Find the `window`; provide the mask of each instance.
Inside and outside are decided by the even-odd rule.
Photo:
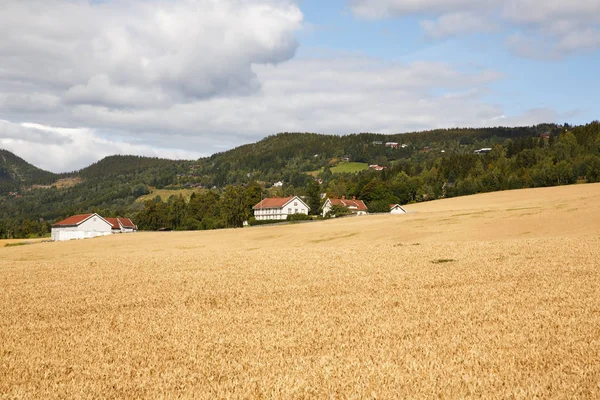
[[[296,208],[294,212],[296,215],[298,213],[298,209]]]
[[[292,209],[290,208],[288,208],[288,214],[291,214],[292,213]]]
[[[297,207],[298,205],[298,203],[296,202],[294,202],[294,206]]]

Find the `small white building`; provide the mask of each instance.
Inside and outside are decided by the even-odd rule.
[[[346,207],[352,214],[361,215],[366,215],[368,212],[368,208],[362,200],[356,200],[356,198],[350,199],[346,199],[343,195],[341,199],[333,199],[331,198],[327,199],[323,206],[323,212],[322,214],[324,218],[334,205],[335,206]]]
[[[289,196],[291,197],[279,198],[268,198],[264,199],[253,207],[254,217],[258,220],[286,220],[288,215],[299,214],[304,214],[308,215],[310,208],[304,201],[297,196]]]
[[[405,214],[406,212],[406,210],[398,204],[394,204],[390,205],[390,213],[393,214]]]
[[[137,231],[137,226],[128,218],[105,218],[111,224],[112,228],[112,233],[132,233]]]
[[[108,221],[97,214],[93,213],[73,216],[57,223],[52,226],[51,237],[53,241],[65,241],[77,239],[84,239],[97,237],[111,235],[113,226]]]
[[[283,187],[284,183],[281,181],[275,183],[274,182],[273,187]]]

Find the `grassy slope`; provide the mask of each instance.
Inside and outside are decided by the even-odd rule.
[[[190,196],[194,193],[199,193],[204,189],[179,189],[175,190],[161,189],[153,189],[150,194],[144,195],[135,200],[138,202],[143,202],[149,200],[153,200],[157,196],[161,197],[162,201],[167,202],[169,198],[174,195],[175,196],[183,195],[186,200],[189,200]]]
[[[368,164],[364,163],[354,162],[343,162],[331,168],[332,173],[354,173],[362,171],[368,169]]]
[[[332,173],[356,173],[368,169],[368,163],[350,162],[342,162],[331,168]],[[314,171],[307,172],[307,174],[312,176],[316,176],[323,171],[323,167],[322,169]]]
[[[600,271],[597,266],[600,253],[600,184],[482,194],[408,206],[411,214],[359,217],[308,224],[206,232],[140,233],[83,241],[0,248],[0,286],[6,296],[0,296],[0,394],[32,398],[83,397],[293,398],[376,397],[598,398],[600,369]]]

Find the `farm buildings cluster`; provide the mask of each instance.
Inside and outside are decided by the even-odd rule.
[[[291,196],[287,197],[281,197],[265,198],[253,207],[253,212],[255,219],[259,221],[270,220],[286,220],[289,215],[300,214],[308,215],[310,211],[310,206],[305,203],[299,196]],[[353,215],[365,215],[369,213],[368,208],[362,200],[357,200],[355,196],[351,199],[346,199],[343,195],[341,199],[333,198],[327,198],[322,208],[322,216],[325,217],[331,211],[334,206],[345,208]],[[390,204],[390,214],[404,214],[406,212],[399,204]]]
[[[80,239],[85,239],[114,234],[119,233],[132,233],[137,231],[137,226],[128,218],[105,218],[95,213],[85,214],[72,216],[53,225],[52,224],[51,237],[52,241],[64,241]]]

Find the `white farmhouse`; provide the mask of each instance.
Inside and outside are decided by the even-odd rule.
[[[406,210],[398,204],[391,204],[390,207],[390,213],[393,214],[405,214],[406,212]]]
[[[286,220],[288,215],[299,214],[308,214],[310,207],[297,196],[289,196],[291,197],[279,198],[268,198],[264,199],[253,207],[254,217],[258,220]]]
[[[334,206],[346,207],[352,214],[359,215],[364,215],[368,214],[368,208],[362,200],[358,200],[354,197],[351,199],[347,199],[343,195],[341,199],[335,199],[331,198],[327,199],[323,206],[323,211],[322,215],[325,217],[332,208]]]
[[[73,216],[57,223],[52,226],[51,237],[53,241],[66,241],[76,239],[83,239],[109,235],[112,235],[112,225],[108,221],[97,214],[93,213]]]

